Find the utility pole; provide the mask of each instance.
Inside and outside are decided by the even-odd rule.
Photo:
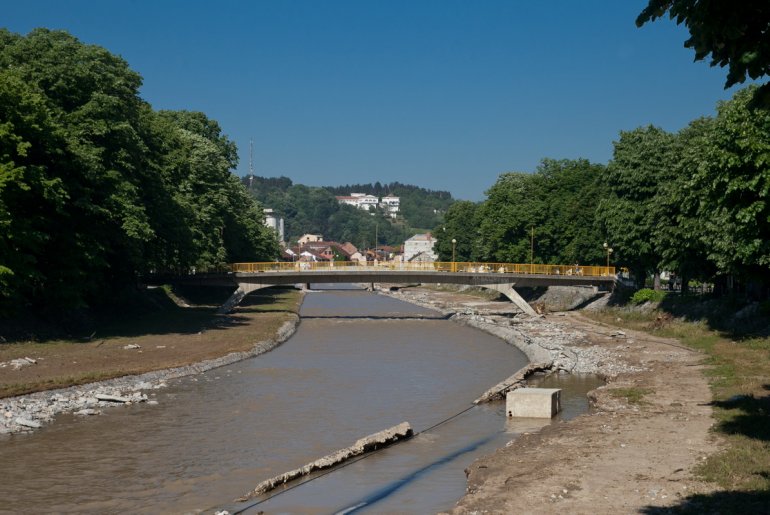
[[[530,263],[531,267],[530,268],[530,272],[532,273],[533,262],[534,248],[534,226],[532,226],[531,229],[531,240],[530,259]]]

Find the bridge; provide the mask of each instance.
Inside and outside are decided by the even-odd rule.
[[[192,274],[177,279],[180,283],[205,285],[236,285],[237,289],[222,307],[222,311],[227,312],[237,305],[246,295],[256,290],[277,285],[323,283],[373,283],[408,284],[422,283],[470,285],[495,290],[503,294],[525,313],[535,314],[534,309],[516,292],[515,287],[562,286],[588,286],[612,288],[616,282],[615,268],[599,266],[523,264],[466,262],[402,263],[387,262],[364,265],[354,262],[265,262],[261,263],[236,263],[229,265],[229,271],[218,273]]]

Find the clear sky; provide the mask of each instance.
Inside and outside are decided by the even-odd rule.
[[[239,176],[249,171],[249,140],[253,140],[254,173],[264,176],[287,176],[297,183],[317,185],[397,181],[450,192],[459,199],[480,200],[502,172],[534,170],[542,158],[583,158],[606,164],[619,133],[650,123],[675,132],[697,117],[714,114],[717,101],[731,97],[735,90],[723,91],[725,70],[693,62],[693,51],[682,47],[688,31],[665,18],[637,30],[634,21],[646,0],[556,0],[548,2],[508,0],[279,0],[265,1],[125,0],[29,0],[3,3],[0,26],[23,35],[36,27],[67,30],[85,43],[99,45],[124,58],[145,80],[140,94],[156,109],[198,110],[217,120],[240,149]]]

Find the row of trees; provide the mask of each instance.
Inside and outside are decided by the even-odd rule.
[[[543,161],[534,174],[503,173],[482,203],[458,202],[449,209],[445,222],[435,229],[441,259],[451,259],[452,238],[456,239],[456,259],[519,262],[529,262],[534,227],[534,263],[605,263],[604,241],[613,247],[612,262],[630,268],[639,281],[664,269],[678,273],[685,288],[691,278],[728,286],[733,279],[742,286],[765,288],[770,284],[770,111],[755,106],[755,85],[738,92],[730,101],[719,103],[717,117],[697,119],[676,134],[651,126],[621,133],[614,145],[613,158],[606,167],[583,160]]]
[[[138,95],[142,79],[124,60],[97,46],[85,45],[66,32],[38,29],[25,36],[0,30],[0,312],[6,313],[27,305],[70,307],[88,305],[107,297],[107,292],[134,282],[140,274],[154,270],[206,269],[237,260],[274,258],[277,248],[275,237],[262,225],[262,210],[230,171],[236,164],[236,146],[223,135],[218,124],[201,113],[155,111]]]

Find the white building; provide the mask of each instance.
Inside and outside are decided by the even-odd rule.
[[[265,208],[263,211],[265,219],[264,220],[264,224],[268,227],[275,231],[278,237],[279,242],[283,242],[285,240],[284,227],[284,219],[276,214],[273,209]]]
[[[434,250],[434,248],[436,241],[429,232],[424,234],[417,234],[405,241],[403,260],[407,263],[420,254],[422,254],[421,262],[426,257],[435,261],[438,257]]]
[[[375,196],[362,193],[351,193],[350,196],[336,196],[337,201],[341,204],[348,204],[360,209],[369,210],[376,207],[379,202],[377,197]]]
[[[392,218],[396,218],[399,211],[400,205],[400,198],[392,195],[387,195],[382,198],[379,204],[382,209]]]

